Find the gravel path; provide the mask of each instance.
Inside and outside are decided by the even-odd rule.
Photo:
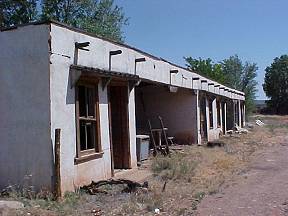
[[[288,137],[286,137],[285,142],[275,146],[267,148],[264,151],[260,152],[252,162],[247,172],[240,177],[230,186],[221,190],[221,193],[205,197],[199,205],[197,213],[198,216],[251,216],[277,216],[288,215]]]

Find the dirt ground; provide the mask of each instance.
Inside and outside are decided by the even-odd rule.
[[[230,136],[225,136],[220,139],[222,143],[221,147],[209,148],[205,146],[178,146],[169,157],[158,156],[147,161],[136,171],[128,171],[115,176],[119,178],[125,178],[141,182],[148,181],[149,185],[148,189],[142,189],[132,193],[123,193],[124,186],[104,186],[100,189],[108,192],[105,194],[89,195],[80,190],[74,193],[67,193],[62,202],[56,202],[42,195],[28,199],[26,195],[13,190],[9,197],[0,198],[20,201],[24,203],[25,208],[17,210],[5,209],[0,209],[0,215],[94,215],[156,215],[196,215],[200,216],[217,215],[276,215],[288,215],[288,156],[288,116],[257,116],[252,119],[248,134],[234,134]],[[261,119],[266,125],[262,127],[253,124],[255,119]]]
[[[248,165],[246,171],[231,183],[226,185],[221,191],[220,193],[208,196],[204,198],[198,207],[197,215],[209,216],[240,215],[278,216],[283,215],[288,215],[288,156],[288,145],[287,122],[287,117],[270,118],[265,117],[263,121],[267,123],[271,136],[263,136],[262,142],[266,148],[255,152]]]

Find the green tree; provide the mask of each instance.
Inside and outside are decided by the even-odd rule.
[[[106,38],[121,42],[123,42],[124,38],[122,30],[123,26],[128,25],[128,18],[126,18],[122,8],[114,4],[114,0],[41,0],[0,0],[0,27],[7,27],[15,25],[28,23],[32,21],[52,19],[87,31],[93,33],[95,33]],[[41,12],[36,8],[42,7]]]
[[[257,88],[256,88],[258,83],[257,82],[255,79],[257,76],[257,72],[258,68],[256,63],[254,63],[246,62],[243,68],[243,73],[241,79],[241,86],[240,91],[243,91],[245,94],[245,103],[246,111],[248,115],[252,113],[253,110],[255,110],[255,104],[254,102],[256,98]]]
[[[226,82],[225,84],[230,87],[236,89],[245,93],[245,103],[246,111],[247,115],[251,114],[255,107],[254,101],[256,97],[257,88],[257,83],[255,79],[257,75],[257,72],[258,68],[256,63],[252,63],[248,62],[243,63],[241,59],[237,56],[239,55],[233,55],[235,56],[231,56],[227,59],[223,60],[221,64],[222,64],[223,71],[226,77]]]
[[[246,112],[248,115],[252,112],[255,107],[254,102],[257,89],[256,90],[257,83],[255,79],[257,75],[256,71],[258,70],[257,64],[248,62],[243,63],[241,59],[237,55],[233,55],[219,63],[213,63],[212,59],[208,58],[209,59],[195,59],[191,57],[184,58],[186,61],[186,65],[189,69],[206,77],[216,81],[222,84],[230,87],[236,89],[245,93],[245,98]]]
[[[232,88],[234,88],[238,90],[242,90],[241,79],[244,72],[244,67],[241,59],[236,55],[233,56],[231,56],[227,59],[225,59],[221,62],[223,73],[225,74],[226,80],[225,84]]]
[[[0,1],[0,27],[8,27],[14,25],[29,23],[29,22],[36,21],[38,17],[37,4],[38,0],[4,0]]]
[[[226,82],[226,78],[224,73],[223,72],[221,64],[215,63],[213,63],[212,59],[208,58],[209,59],[205,59],[199,58],[200,59],[195,59],[191,57],[184,57],[184,58],[186,62],[186,67],[190,70],[200,74],[200,75],[204,75],[203,76],[214,80],[220,83],[224,83]]]
[[[83,1],[75,0],[43,0],[42,5],[42,18],[47,19],[53,19],[82,29],[116,41],[123,41],[124,39],[122,29],[123,26],[128,24],[128,19],[126,18],[122,8],[114,4],[114,0],[81,0]]]
[[[263,88],[266,94],[270,99],[270,100],[267,104],[269,108],[270,108],[278,114],[287,114],[288,112],[288,55],[282,55],[282,56],[275,58],[272,64],[265,69],[266,72],[265,75],[264,81]]]

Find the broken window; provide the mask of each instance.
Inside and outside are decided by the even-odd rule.
[[[81,84],[83,83],[77,85],[76,90],[76,106],[77,128],[77,157],[80,157],[84,155],[100,152],[101,150],[100,146],[99,131],[99,126],[98,103],[98,96],[97,85],[93,84]]]

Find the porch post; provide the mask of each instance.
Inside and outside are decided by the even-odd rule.
[[[236,105],[237,105],[235,101],[236,100],[232,100],[233,104],[233,121],[232,128],[234,128],[235,124],[236,122],[237,124],[236,119]]]
[[[221,100],[219,100],[219,106],[220,112],[219,110],[220,116],[220,126],[222,130],[223,127],[223,119],[222,121],[223,117],[223,113]],[[224,131],[223,132],[224,134]]]
[[[223,119],[224,117],[224,123],[223,127],[224,129],[223,133],[226,134],[227,128],[227,121],[226,123],[227,119],[227,104],[228,103],[224,102],[224,108],[223,113],[224,111]]]
[[[243,120],[243,126],[244,128],[246,124],[245,120],[246,122],[246,117],[245,108],[245,104],[243,101],[243,105],[242,110],[243,108],[242,114],[243,112],[243,118],[242,116]]]
[[[196,96],[196,127],[197,131],[196,129],[197,133],[196,131],[197,136],[196,134],[197,138],[196,136],[197,143],[198,145],[201,144],[201,134],[200,130],[201,132],[200,126],[201,128],[200,123],[200,103],[199,90],[195,90]]]
[[[209,108],[209,101],[205,95],[206,107],[206,121],[207,129],[206,127],[207,131],[207,141],[209,141],[209,135],[210,123]]]
[[[242,124],[242,119],[241,121],[242,116],[241,112],[242,114],[241,109],[241,102],[242,101],[238,100],[238,107],[237,112],[238,110],[238,117],[239,115],[238,120],[238,125],[239,127],[243,127]]]
[[[212,102],[212,111],[213,125],[213,129],[216,129],[217,127],[218,122],[217,115],[217,102],[216,97]]]
[[[136,145],[136,122],[135,103],[135,88],[129,87],[128,88],[128,115],[129,133],[130,149],[129,154],[130,152],[130,168],[134,168],[137,167]]]

